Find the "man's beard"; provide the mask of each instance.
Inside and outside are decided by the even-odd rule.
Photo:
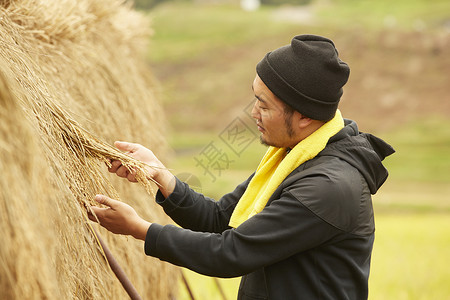
[[[260,143],[265,146],[273,146],[269,144],[263,139],[262,135],[260,135],[260,136]]]
[[[285,120],[285,123],[286,127],[285,127],[287,135],[290,137],[294,137],[294,133],[291,120],[292,120],[292,113],[290,116],[289,114]],[[262,133],[260,136],[260,143],[263,145],[268,146],[279,147],[277,148],[287,147],[285,146],[279,145],[268,142],[265,140],[264,139]]]

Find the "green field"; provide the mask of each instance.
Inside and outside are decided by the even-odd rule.
[[[450,69],[448,50],[450,46],[450,3],[446,1],[364,1],[338,0],[332,1],[315,1],[313,6],[299,8],[299,20],[292,20],[285,7],[264,7],[254,12],[244,12],[235,5],[194,5],[183,2],[169,3],[158,6],[148,13],[153,20],[154,33],[148,54],[150,64],[161,85],[160,97],[167,116],[169,127],[168,139],[174,150],[167,164],[175,174],[195,174],[197,187],[207,195],[217,198],[231,190],[254,170],[265,150],[255,138],[239,155],[228,149],[222,138],[225,131],[238,118],[251,128],[252,123],[245,111],[252,99],[250,85],[254,75],[254,66],[266,52],[289,42],[294,34],[311,33],[331,36],[340,46],[340,53],[351,62],[352,76],[343,99],[342,113],[356,120],[362,131],[369,131],[385,139],[396,148],[397,153],[385,160],[391,177],[374,198],[377,228],[370,281],[370,299],[450,299],[450,272],[447,266],[450,261],[450,142],[450,116],[448,76]],[[195,160],[208,145],[214,145],[229,158],[227,166],[213,178]],[[213,279],[186,271],[187,279],[197,299],[221,299]],[[220,279],[221,284],[230,300],[235,298],[239,279]],[[181,299],[190,299],[180,282]]]

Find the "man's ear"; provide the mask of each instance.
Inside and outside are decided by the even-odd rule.
[[[310,118],[305,116],[298,112],[295,113],[298,113],[297,120],[298,128],[301,129],[307,128],[314,120]]]

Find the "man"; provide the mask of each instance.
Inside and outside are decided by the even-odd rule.
[[[340,59],[332,41],[319,36],[301,35],[293,38],[290,44],[267,54],[256,68],[257,74],[252,86],[256,99],[252,112],[260,132],[262,143],[270,146],[255,173],[233,191],[216,202],[192,190],[172,175],[149,150],[137,144],[116,142],[116,147],[134,157],[156,168],[148,168],[148,175],[161,185],[155,199],[170,217],[183,228],[149,223],[140,218],[132,208],[125,204],[100,195],[95,199],[108,208],[92,208],[103,226],[114,233],[131,235],[145,241],[145,253],[176,265],[186,267],[199,273],[217,277],[243,276],[237,299],[367,299],[370,262],[374,236],[374,222],[371,197],[384,182],[389,174],[380,161],[395,151],[388,144],[370,134],[360,133],[355,122],[343,119],[337,107],[349,75],[349,67]],[[110,171],[131,181],[137,180],[119,161],[113,161]]]

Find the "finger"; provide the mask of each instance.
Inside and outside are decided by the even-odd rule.
[[[115,160],[111,162],[111,166],[109,168],[108,166],[108,171],[112,173],[115,173],[120,166],[122,166],[122,162],[118,160]]]
[[[98,222],[104,217],[106,210],[111,209],[109,208],[102,208],[95,206],[90,206],[90,212],[88,212],[88,217],[91,221]]]
[[[100,223],[100,221],[104,216],[106,210],[111,208],[106,208],[92,207],[91,205],[92,213],[88,213],[88,216],[89,220],[90,220],[97,223],[97,222]]]
[[[120,177],[127,178],[127,176],[128,176],[130,172],[129,172],[128,168],[122,165],[116,170],[116,175]]]
[[[137,182],[136,176],[135,172],[131,173],[128,173],[127,177],[128,181],[133,182]]]
[[[97,222],[97,220],[93,214],[92,211],[94,211],[93,207],[90,207],[90,210],[87,211],[87,215],[89,219],[90,220],[96,222]]]
[[[120,150],[125,152],[129,152],[132,153],[137,151],[138,149],[138,144],[131,143],[127,142],[117,141],[115,142],[114,143],[115,147],[116,147]]]
[[[106,206],[110,207],[111,209],[115,209],[115,208],[119,202],[119,201],[112,199],[104,195],[101,195],[99,194],[94,197],[95,201]],[[94,213],[96,213],[102,210],[101,208],[90,207],[93,209]]]

